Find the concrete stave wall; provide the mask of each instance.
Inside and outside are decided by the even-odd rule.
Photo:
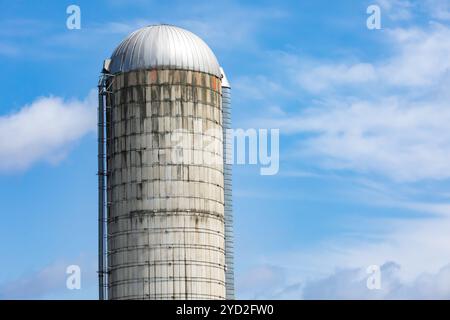
[[[225,299],[224,210],[221,93],[220,80],[214,76],[198,72],[178,70],[141,70],[117,75],[112,86],[112,107],[108,116],[108,196],[109,202],[108,237],[109,299]],[[174,139],[179,130],[190,141],[205,134],[214,147],[206,149],[201,144],[180,142],[175,152]],[[192,156],[183,162],[175,161],[174,153]]]

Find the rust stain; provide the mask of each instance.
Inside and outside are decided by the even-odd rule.
[[[151,70],[149,73],[150,78],[150,82],[151,84],[156,83],[157,79],[157,71],[155,70]]]

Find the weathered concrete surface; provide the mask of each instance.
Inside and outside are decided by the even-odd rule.
[[[113,95],[108,120],[108,195],[109,207],[108,232],[109,299],[225,299],[224,191],[222,133],[221,84],[217,77],[203,73],[179,70],[140,70],[117,75],[112,86]],[[174,137],[181,130],[188,141],[193,141],[196,135],[206,134],[210,140],[218,142],[220,147],[212,149],[181,140],[174,147]],[[193,161],[177,161],[172,155],[180,153],[184,155],[191,154]],[[202,120],[200,133],[194,129],[198,120]],[[213,159],[212,163],[201,160],[206,158]]]

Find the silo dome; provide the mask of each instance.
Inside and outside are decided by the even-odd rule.
[[[219,64],[213,52],[205,42],[193,33],[181,28],[170,25],[152,25],[140,29],[132,33],[116,48],[111,57],[110,72],[114,74],[121,72],[125,72],[142,69],[178,69],[196,71],[202,72],[221,77]]]

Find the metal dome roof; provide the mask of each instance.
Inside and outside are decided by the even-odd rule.
[[[140,29],[132,33],[116,48],[111,57],[110,72],[114,74],[120,72],[127,72],[132,70],[145,69],[181,69],[204,72],[220,77],[221,75],[219,64],[213,52],[204,41],[194,34],[184,29],[169,25],[152,25]]]

